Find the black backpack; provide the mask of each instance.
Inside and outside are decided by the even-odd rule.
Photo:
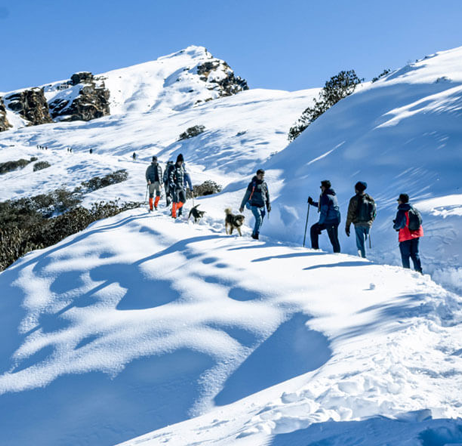
[[[372,197],[367,195],[363,195],[359,197],[358,208],[358,222],[369,222],[374,220],[376,216],[376,206],[375,202]]]
[[[409,219],[409,223],[408,227],[410,231],[417,231],[419,230],[421,225],[422,225],[422,220],[420,212],[416,209],[411,206],[409,211],[408,212]]]

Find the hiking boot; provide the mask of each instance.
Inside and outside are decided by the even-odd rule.
[[[252,233],[251,238],[257,240],[259,239],[259,235],[258,233],[257,234],[253,234]]]

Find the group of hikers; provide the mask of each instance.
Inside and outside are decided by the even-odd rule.
[[[419,241],[423,234],[422,220],[419,211],[409,204],[409,195],[400,193],[398,200],[398,209],[393,228],[399,232],[399,244],[403,267],[410,268],[410,259],[412,259],[415,271],[422,273],[419,251]],[[314,201],[312,197],[308,197],[308,204],[317,208],[319,213],[319,220],[310,227],[311,248],[319,250],[319,236],[325,229],[335,253],[340,253],[341,249],[338,234],[338,228],[341,222],[340,211],[336,194],[329,180],[323,180],[320,185],[321,193],[318,201]],[[346,236],[350,236],[351,223],[355,230],[356,245],[359,257],[366,258],[366,242],[370,235],[370,231],[377,212],[376,204],[373,198],[365,192],[367,188],[367,183],[359,180],[355,185],[355,195],[349,200],[345,230]],[[265,214],[265,207],[268,214],[271,210],[271,206],[268,186],[264,179],[265,171],[259,168],[247,188],[239,210],[243,212],[245,206],[251,211],[255,218],[255,223],[251,238],[258,239],[260,230]]]
[[[157,209],[161,193],[161,188],[165,187],[166,205],[172,204],[171,217],[176,218],[181,215],[183,206],[186,201],[186,186],[193,192],[191,179],[185,168],[183,155],[179,154],[175,163],[169,160],[163,174],[156,156],[153,156],[151,164],[146,171],[146,179],[149,190],[149,211]],[[409,196],[403,193],[398,196],[398,209],[393,228],[399,232],[399,244],[403,267],[410,268],[410,259],[412,259],[415,271],[422,273],[419,251],[419,241],[423,234],[422,220],[419,211],[409,204]],[[329,180],[323,180],[320,185],[321,193],[318,201],[314,201],[312,197],[308,197],[308,205],[318,208],[319,219],[310,229],[311,248],[319,250],[319,236],[325,229],[332,245],[334,253],[340,253],[341,249],[338,234],[338,228],[341,222],[341,216],[336,194]],[[349,201],[345,230],[346,236],[350,236],[351,223],[355,230],[356,245],[359,257],[366,258],[366,242],[370,235],[370,231],[377,212],[376,204],[373,198],[365,192],[368,183],[359,180],[354,186],[355,194]],[[268,186],[264,178],[266,173],[263,169],[259,169],[248,185],[239,209],[242,214],[245,208],[251,211],[255,219],[254,226],[251,237],[258,240],[262,224],[266,214],[271,212],[271,204]],[[154,201],[154,191],[157,195]]]
[[[182,214],[183,206],[186,201],[186,187],[189,186],[189,190],[193,193],[193,185],[189,174],[186,170],[183,154],[178,154],[175,164],[173,161],[168,161],[164,173],[158,161],[157,155],[152,157],[152,161],[145,174],[149,193],[149,212],[158,209],[161,193],[161,189],[164,188],[167,208],[172,202],[171,216],[175,219]],[[154,200],[154,192],[156,196]]]
[[[398,209],[396,217],[393,221],[393,227],[399,234],[398,238],[403,268],[410,268],[410,259],[412,259],[415,271],[422,273],[422,269],[419,252],[419,240],[424,235],[420,213],[409,202],[409,195],[403,193],[398,196]],[[355,184],[355,195],[349,200],[345,229],[345,233],[349,238],[351,224],[353,224],[355,231],[356,244],[359,256],[366,258],[366,242],[370,234],[370,230],[375,219],[377,209],[374,199],[366,193],[367,183],[360,181]],[[340,212],[337,198],[329,180],[325,180],[321,182],[321,193],[319,202],[315,202],[310,196],[308,200],[309,205],[317,207],[320,214],[319,221],[312,226],[310,232],[312,249],[319,249],[318,239],[323,230],[326,230],[334,251],[339,254],[340,246],[338,235],[338,227],[341,221]]]

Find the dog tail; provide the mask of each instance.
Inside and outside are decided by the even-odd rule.
[[[226,208],[225,211],[226,214],[228,215],[232,213],[232,209],[230,208]]]

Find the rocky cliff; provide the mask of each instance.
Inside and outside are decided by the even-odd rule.
[[[72,75],[70,81],[57,85],[54,91],[58,91],[50,101],[49,105],[52,118],[58,121],[76,121],[78,120],[87,121],[105,116],[110,114],[109,102],[110,92],[105,86],[104,81],[101,77],[96,78],[91,72],[80,72]]]
[[[5,103],[8,109],[18,114],[30,124],[28,125],[35,125],[47,123],[51,123],[52,121],[49,111],[48,104],[44,94],[44,90],[41,88],[31,88],[10,94],[4,97]]]
[[[3,131],[8,130],[11,126],[8,121],[6,115],[6,109],[3,102],[3,98],[0,98],[0,132]]]
[[[230,96],[244,90],[248,90],[247,81],[238,76],[235,76],[234,72],[226,62],[216,59],[206,62],[197,66],[197,73],[202,81],[217,85],[214,89],[218,90],[220,97]]]

